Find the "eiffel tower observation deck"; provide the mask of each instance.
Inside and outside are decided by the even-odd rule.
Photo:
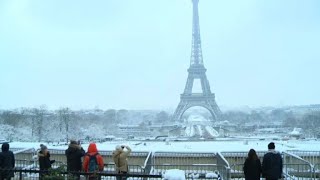
[[[195,106],[199,106],[205,108],[209,111],[215,121],[221,116],[221,112],[215,100],[215,94],[211,92],[209,82],[206,75],[207,70],[204,65],[201,44],[201,42],[198,6],[199,0],[192,0],[193,6],[193,15],[192,38],[192,46],[191,53],[190,66],[188,70],[188,76],[185,88],[183,93],[180,97],[180,102],[173,115],[173,120],[181,121],[183,115],[186,110],[190,108]],[[202,93],[193,93],[193,85],[195,79],[199,79],[201,83],[201,87]]]

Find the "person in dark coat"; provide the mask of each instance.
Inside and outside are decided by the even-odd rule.
[[[9,144],[7,143],[3,143],[1,148],[2,150],[2,152],[0,154],[0,168],[2,169],[0,173],[0,179],[3,180],[10,180],[13,176],[14,178],[14,172],[9,170],[12,170],[15,166],[15,159],[14,155],[12,151],[9,151]]]
[[[268,144],[268,153],[265,154],[263,159],[262,168],[262,174],[266,179],[267,180],[277,180],[282,178],[282,171],[283,165],[282,158],[280,153],[275,151],[275,144],[272,142]]]
[[[54,163],[54,160],[51,161],[50,158],[50,154],[46,146],[42,144],[39,146],[41,147],[39,152],[38,153],[39,163],[40,171],[43,171],[40,174],[40,178],[41,180],[44,176],[49,174],[48,171],[48,170],[52,168],[51,167],[52,163]]]
[[[245,180],[259,180],[261,176],[261,171],[262,171],[261,167],[261,163],[260,160],[257,155],[255,150],[254,149],[250,149],[248,156],[245,161],[243,169],[245,176]]]
[[[67,171],[72,172],[80,172],[82,169],[82,163],[81,159],[85,154],[85,150],[81,147],[79,143],[73,140],[71,140],[71,141],[68,148],[65,152],[65,154],[67,158]],[[75,175],[76,179],[80,179],[80,175]]]

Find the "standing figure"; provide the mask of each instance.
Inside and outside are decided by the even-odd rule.
[[[14,178],[14,172],[12,171],[15,166],[15,158],[13,152],[9,150],[9,144],[7,143],[3,143],[1,148],[2,150],[2,152],[0,154],[0,169],[1,167],[0,174],[0,180],[10,180],[13,176]]]
[[[85,172],[94,173],[100,172],[103,171],[104,167],[104,164],[102,156],[99,154],[95,143],[90,143],[86,154],[84,157],[83,165],[83,169]],[[90,175],[88,177],[89,180],[95,180],[100,179],[100,177],[94,174]]]
[[[283,166],[281,154],[279,152],[275,151],[275,144],[272,142],[268,144],[268,153],[265,154],[263,159],[262,168],[262,174],[266,179],[267,180],[277,180],[282,178],[282,170]]]
[[[81,158],[85,155],[85,151],[84,150],[79,143],[73,140],[71,140],[68,148],[65,152],[66,158],[67,156],[67,171],[72,173],[76,173],[81,171],[82,167],[82,162]],[[80,175],[78,174],[74,174],[75,179],[79,180],[80,179]]]
[[[116,145],[116,149],[117,150],[113,151],[112,158],[115,164],[116,168],[116,172],[120,174],[127,174],[129,169],[128,168],[128,164],[127,159],[131,152],[131,148],[128,146],[122,145],[118,145],[117,147]],[[126,178],[127,177],[123,177],[122,179],[119,177],[117,177],[117,180],[125,180]],[[123,149],[127,148],[126,149],[126,150]]]
[[[261,167],[261,163],[260,160],[257,155],[255,150],[254,149],[250,149],[248,156],[245,161],[243,169],[245,176],[245,180],[259,180],[261,176],[261,171],[262,171]]]
[[[52,168],[51,167],[52,163],[54,163],[54,160],[51,161],[50,158],[50,152],[48,150],[47,146],[46,146],[42,144],[40,146],[40,151],[38,152],[38,156],[40,169],[41,173],[40,171],[40,179],[41,179],[45,176],[49,174],[48,170]]]

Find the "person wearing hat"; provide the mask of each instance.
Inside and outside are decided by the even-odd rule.
[[[40,151],[38,152],[38,156],[40,171],[43,171],[41,172],[40,173],[40,179],[41,179],[46,175],[48,175],[48,172],[47,171],[51,168],[51,164],[54,163],[54,160],[51,161],[50,158],[50,154],[48,150],[47,146],[46,146],[42,144],[40,146]]]
[[[262,168],[262,176],[268,180],[274,180],[281,179],[282,177],[282,170],[283,166],[281,154],[279,152],[275,151],[275,144],[272,142],[268,144],[268,152],[264,155],[263,159]]]
[[[65,152],[65,154],[67,158],[67,171],[70,172],[80,172],[82,168],[82,162],[81,158],[85,155],[85,151],[77,141],[73,140],[71,140],[68,148]],[[80,175],[74,175],[76,179],[80,179]]]
[[[127,159],[131,152],[131,148],[129,146],[123,145],[117,145],[115,151],[113,151],[112,156],[113,161],[114,161],[116,168],[115,168],[117,173],[121,174],[125,174],[128,173],[128,164]],[[120,177],[117,177],[117,180],[120,180]],[[122,178],[122,180],[126,179],[127,178]]]
[[[0,168],[4,170],[4,171],[1,171],[0,176],[0,178],[1,180],[4,179],[8,180],[15,176],[13,171],[5,171],[6,170],[12,170],[15,166],[15,158],[13,152],[9,150],[9,144],[7,143],[3,143],[1,148],[2,150],[2,152],[0,154]]]

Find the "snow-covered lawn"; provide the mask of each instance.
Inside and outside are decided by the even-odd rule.
[[[205,126],[206,131],[213,137],[218,137],[219,135],[219,134],[215,129],[210,126]]]
[[[233,141],[228,140],[224,141],[198,141],[200,142],[190,141],[186,142],[186,141],[177,142],[173,141],[167,142],[151,142],[147,141],[143,142],[135,141],[114,141],[102,143],[96,143],[99,150],[109,151],[114,150],[115,146],[119,144],[125,144],[130,146],[133,151],[156,151],[179,152],[221,152],[248,151],[252,148],[258,151],[266,151],[269,140],[243,140]],[[288,141],[274,141],[276,144],[276,150],[280,151],[293,150],[299,150],[320,151],[320,141],[312,140],[308,141],[298,140],[290,140]],[[20,142],[11,142],[10,145],[11,148],[34,148],[38,150],[40,143]],[[50,144],[42,143],[47,145],[49,149],[59,149],[63,150],[67,148],[67,145],[62,145]],[[82,144],[83,148],[87,150],[88,144]]]
[[[203,136],[203,132],[201,126],[199,125],[195,126],[197,127],[198,134],[199,134],[201,138]]]

